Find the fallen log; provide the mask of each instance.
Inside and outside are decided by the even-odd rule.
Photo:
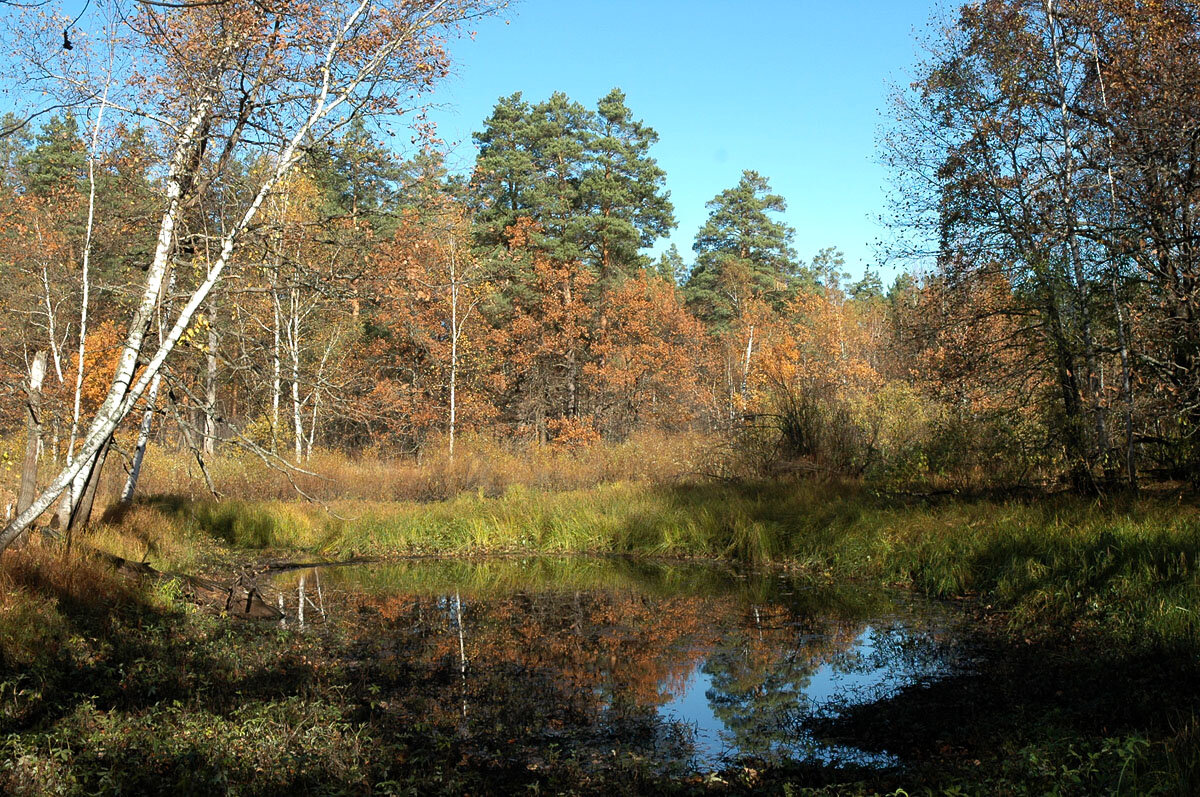
[[[96,549],[90,549],[89,553],[106,562],[119,572],[131,577],[150,578],[160,581],[168,580],[178,583],[185,595],[195,603],[217,607],[232,617],[278,621],[284,618],[283,612],[268,603],[255,584],[243,578],[229,586],[198,576],[160,571],[144,562],[136,562]]]

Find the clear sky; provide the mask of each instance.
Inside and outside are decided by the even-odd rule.
[[[457,42],[452,49],[457,73],[436,95],[441,107],[430,114],[451,149],[450,166],[467,171],[476,156],[471,139],[499,97],[519,91],[534,102],[557,90],[590,107],[614,85],[626,91],[629,108],[661,135],[654,154],[665,171],[679,226],[670,237],[690,264],[692,239],[706,217],[705,202],[736,183],[743,169],[757,169],[788,202],[787,221],[796,228],[797,253],[806,260],[826,245],[845,250],[848,270],[857,276],[865,266],[876,264],[874,241],[886,233],[875,222],[884,207],[886,172],[875,156],[876,134],[892,83],[903,82],[919,54],[917,38],[933,14],[934,0],[874,0],[844,3],[791,0],[523,0],[500,17],[477,25],[477,39]]]

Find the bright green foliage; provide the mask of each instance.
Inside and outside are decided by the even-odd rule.
[[[795,232],[789,225],[771,216],[786,211],[785,198],[772,193],[767,178],[747,169],[737,185],[720,193],[706,204],[710,212],[708,220],[698,233],[693,248],[697,255],[696,265],[685,288],[690,304],[701,318],[720,325],[740,315],[745,303],[752,298],[783,298],[793,290],[797,274],[796,254],[791,244]]]

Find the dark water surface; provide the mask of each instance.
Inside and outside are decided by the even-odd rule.
[[[452,732],[483,757],[500,755],[534,769],[561,756],[600,761],[612,755],[637,755],[666,773],[714,769],[730,763],[803,761],[888,767],[904,763],[885,750],[860,751],[851,740],[823,740],[809,729],[842,710],[886,698],[902,687],[930,683],[965,666],[959,640],[965,621],[950,607],[860,585],[838,586],[778,572],[739,571],[716,565],[603,558],[532,558],[526,559],[430,560],[294,571],[281,574],[272,581],[289,627],[307,634],[349,633],[354,637],[352,667],[373,696],[371,709],[387,721]]]

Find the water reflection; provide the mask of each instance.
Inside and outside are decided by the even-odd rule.
[[[353,669],[373,695],[371,721],[425,723],[441,732],[452,731],[465,745],[467,759],[516,761],[533,768],[556,755],[596,761],[621,753],[645,757],[671,772],[714,767],[740,759],[841,761],[882,766],[900,763],[891,756],[823,742],[807,733],[808,719],[879,698],[904,685],[936,678],[954,665],[954,616],[944,608],[888,592],[828,586],[781,574],[743,573],[705,564],[667,564],[619,559],[432,560],[282,573],[274,582],[285,623],[312,633],[346,632],[355,636]]]

